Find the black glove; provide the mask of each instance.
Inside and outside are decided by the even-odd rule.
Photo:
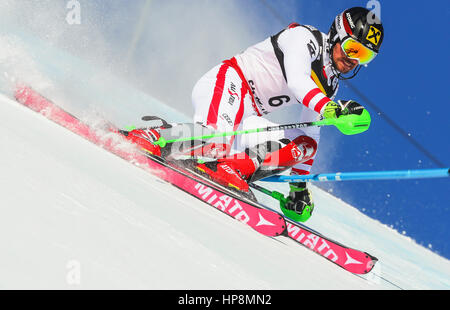
[[[327,104],[323,113],[323,117],[327,119],[330,118],[338,118],[342,115],[348,115],[352,114],[361,115],[364,109],[364,107],[355,101],[351,100],[346,101],[340,100],[338,100],[338,102],[331,101]]]
[[[288,197],[284,206],[287,209],[293,211],[301,216],[306,207],[310,207],[311,213],[314,205],[310,191],[306,188],[306,182],[298,182],[296,183],[290,183],[290,193]]]

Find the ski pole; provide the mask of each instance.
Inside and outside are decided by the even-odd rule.
[[[191,137],[184,137],[175,139],[167,140],[163,137],[160,137],[157,141],[153,142],[155,145],[159,145],[160,147],[164,147],[170,143],[187,141],[196,140],[204,140],[217,137],[222,137],[247,134],[282,130],[298,128],[304,128],[312,126],[321,126],[328,125],[321,121],[316,122],[298,123],[283,125],[275,126],[271,126],[263,128],[259,128],[246,130],[235,131],[214,133],[206,135],[197,136]]]
[[[286,130],[289,129],[300,129],[313,126],[324,126],[335,125],[344,135],[352,135],[360,133],[367,130],[370,125],[370,116],[366,110],[367,114],[363,113],[362,115],[345,115],[335,119],[325,119],[313,122],[297,123],[260,128],[245,130],[225,132],[215,133],[207,135],[191,137],[186,137],[168,140],[161,136],[154,144],[163,147],[170,143],[197,140],[204,140],[217,137],[222,137],[255,133]]]
[[[379,180],[402,179],[438,178],[443,177],[450,177],[450,168],[440,168],[438,169],[408,170],[384,171],[356,172],[343,172],[324,174],[282,176],[278,175],[259,180],[261,181],[270,182],[287,182],[310,181],[322,182],[327,181],[338,181],[361,180]]]
[[[281,193],[276,191],[272,191],[261,186],[257,184],[253,183],[250,184],[250,186],[267,195],[279,201],[281,202],[279,203],[285,203],[286,201],[286,200],[285,196]]]

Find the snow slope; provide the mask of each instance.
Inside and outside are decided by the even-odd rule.
[[[158,179],[57,126],[10,101],[1,99],[1,114],[7,119],[2,124],[3,133],[1,143],[5,147],[2,156],[2,194],[1,241],[3,257],[1,267],[1,286],[5,288],[59,288],[67,286],[66,275],[73,261],[79,262],[81,269],[81,284],[83,288],[275,288],[306,287],[304,272],[314,264],[341,280],[329,284],[328,288],[336,288],[343,278],[351,288],[369,287],[368,283],[322,260],[314,254],[297,247],[290,247],[272,239],[261,236],[246,226],[223,215]],[[287,279],[287,272],[293,268],[279,263],[283,261],[296,262],[299,254],[310,262]],[[322,284],[315,275],[311,275],[308,286],[319,288]]]
[[[364,278],[349,273],[286,238],[268,238],[258,233],[133,165],[88,142],[2,95],[0,99],[1,130],[0,191],[0,288],[9,289],[15,288],[64,289],[78,288],[171,289],[418,289],[450,288],[450,262],[444,259],[385,226],[368,218],[352,207],[314,187],[317,211],[308,225],[350,246],[367,251],[380,259],[374,271]]]
[[[98,114],[120,126],[141,125],[137,120],[150,112],[173,121],[183,121],[186,116],[128,85],[118,78],[93,66],[6,23],[2,29],[9,34],[0,36],[0,116],[0,283],[0,288],[138,288],[163,289],[450,289],[450,262],[379,222],[373,220],[322,190],[313,187],[316,209],[308,225],[324,234],[351,247],[366,251],[380,259],[373,271],[364,278],[350,274],[290,240],[282,238],[267,238],[155,177],[73,134],[11,100],[11,91],[18,80],[25,82],[75,115],[95,122]],[[276,183],[272,188],[287,191],[284,186]],[[267,197],[259,197],[266,202],[273,204]]]

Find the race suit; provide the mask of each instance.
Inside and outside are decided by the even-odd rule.
[[[263,117],[267,114],[290,105],[301,104],[306,107],[298,118],[298,122],[310,122],[318,120],[328,102],[335,98],[338,88],[338,80],[330,55],[328,36],[311,26],[292,24],[289,27],[216,66],[204,75],[195,85],[192,94],[192,101],[194,109],[194,121],[222,132],[276,125]],[[293,140],[300,135],[307,135],[319,143],[320,127],[309,127],[302,129],[292,129],[279,132],[247,135],[236,143],[234,136],[228,138],[227,143],[239,150],[269,140],[286,139]],[[292,174],[308,174],[314,162],[314,157],[306,162],[296,164],[292,169]]]

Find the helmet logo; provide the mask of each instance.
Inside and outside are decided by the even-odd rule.
[[[352,29],[356,28],[355,27],[355,25],[353,21],[350,13],[348,12],[347,11],[346,16],[348,21]]]
[[[381,37],[381,31],[374,27],[375,26],[370,26],[370,28],[367,36],[366,39],[370,42],[378,46],[379,40]]]

